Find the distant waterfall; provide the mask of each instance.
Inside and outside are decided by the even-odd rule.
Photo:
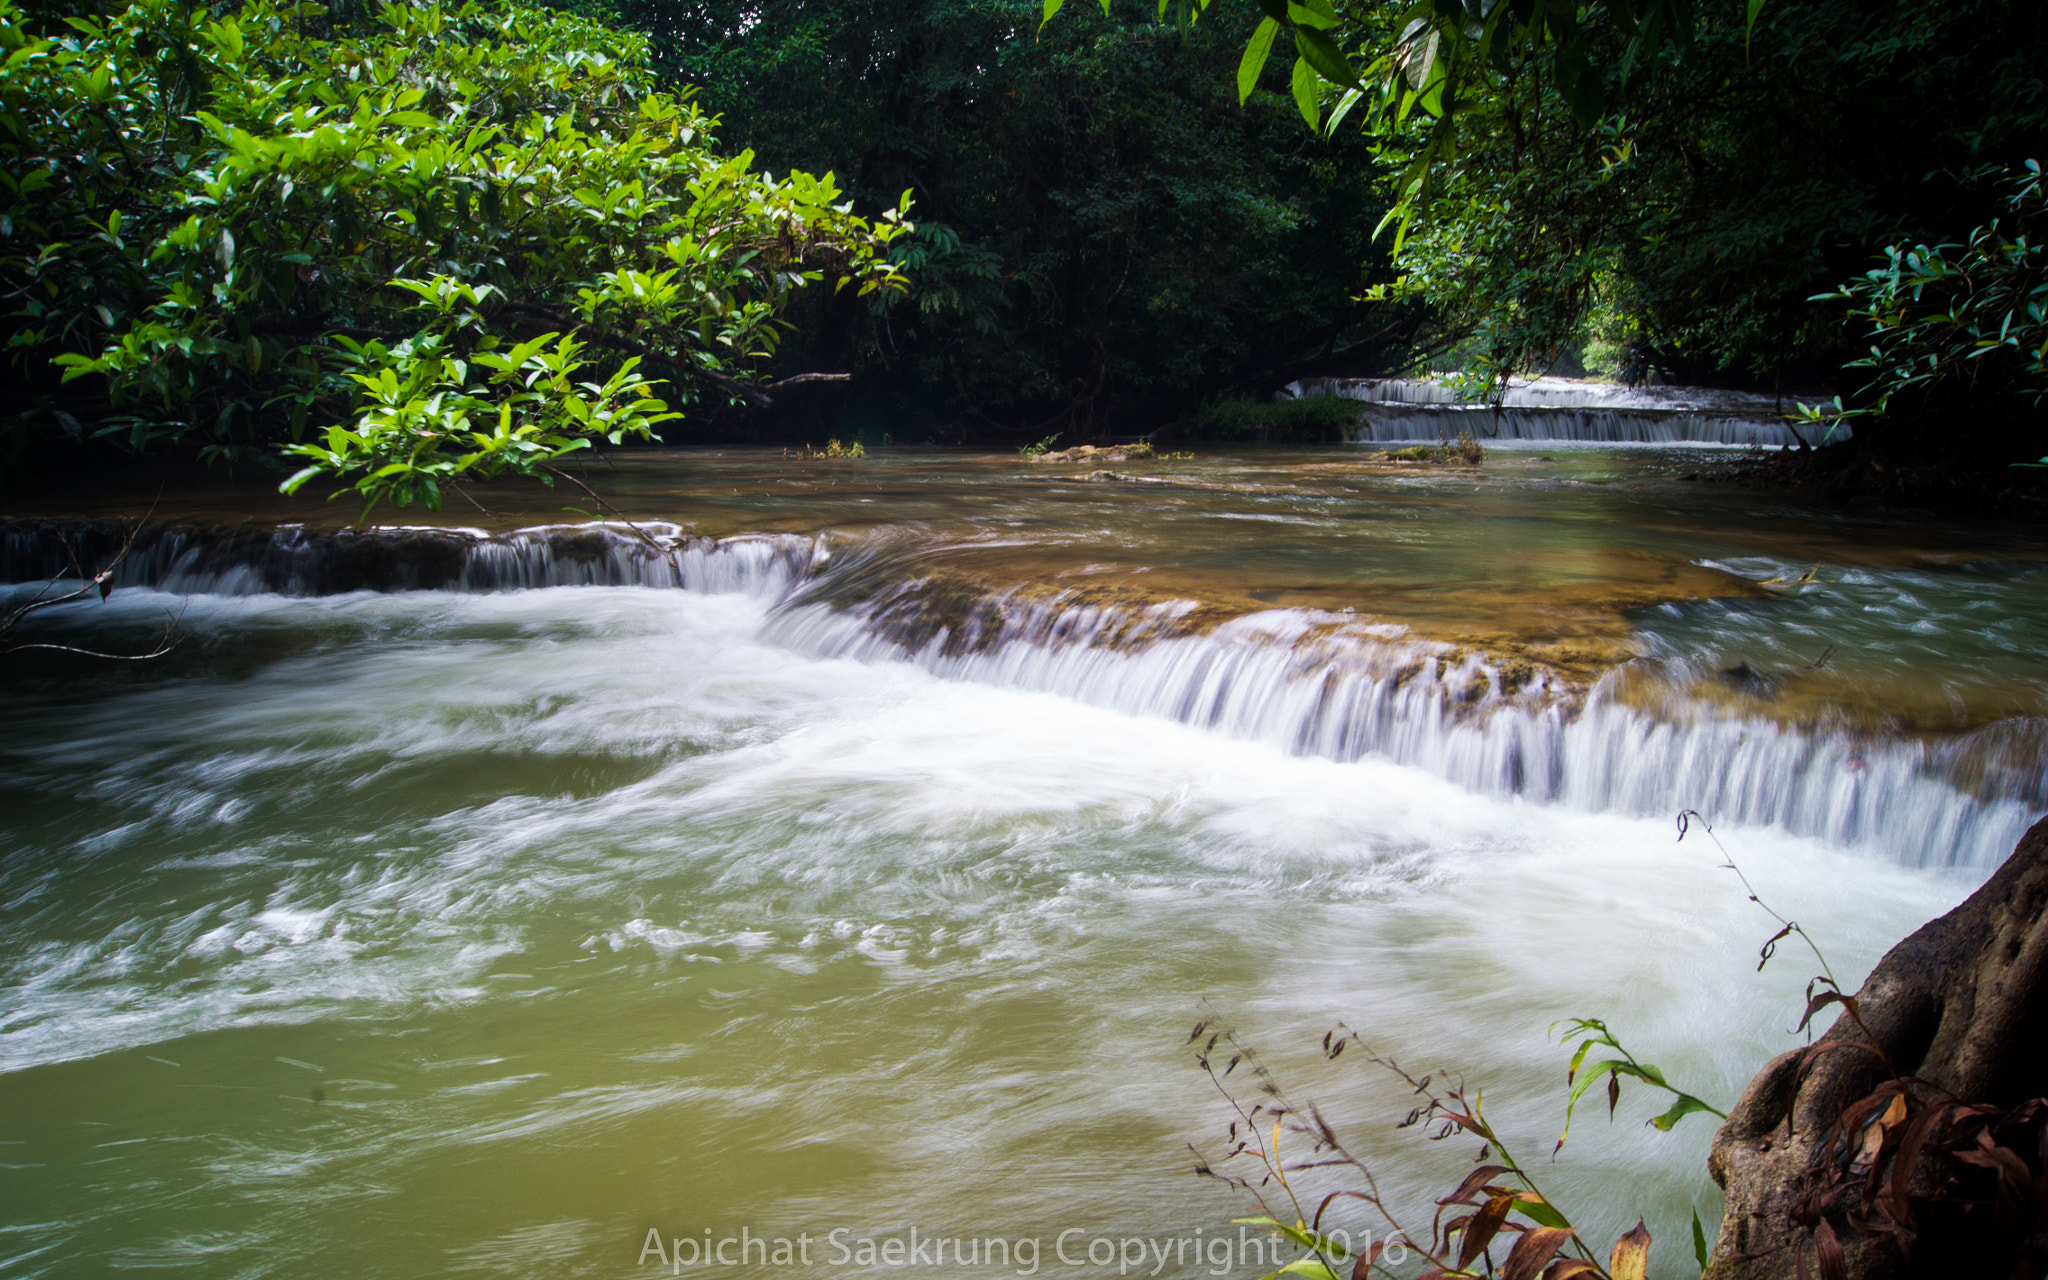
[[[1319,379],[1291,385],[1286,393],[1298,397],[1332,396],[1360,401],[1365,413],[1352,438],[1359,443],[1434,441],[1469,432],[1475,439],[1576,441],[1606,443],[1702,443],[1786,446],[1827,435],[1829,442],[1845,441],[1852,433],[1846,424],[1818,430],[1788,426],[1784,414],[1795,412],[1800,403],[1764,395],[1702,388],[1650,387],[1637,388],[1545,378],[1512,382],[1496,406],[1461,400],[1453,388],[1431,379]]]
[[[1895,738],[1727,716],[1704,708],[1677,718],[1654,717],[1617,702],[1606,680],[1589,691],[1559,684],[1539,670],[1334,613],[1272,609],[1199,630],[1189,600],[1133,608],[1085,603],[1059,591],[990,592],[935,576],[912,549],[833,548],[803,537],[690,538],[671,526],[646,526],[646,538],[612,524],[539,528],[502,536],[450,529],[391,529],[319,535],[288,527],[267,535],[152,529],[135,541],[117,583],[187,593],[312,595],[362,589],[484,591],[579,585],[637,586],[752,595],[774,602],[764,639],[813,656],[913,663],[943,678],[1045,692],[1341,761],[1374,754],[1427,770],[1477,792],[1642,816],[1695,807],[1718,821],[1766,825],[1879,851],[1906,863],[1990,867],[2005,856],[2048,796],[2039,761],[2048,725],[2012,720],[1948,739]],[[0,576],[17,583],[46,579],[119,545],[115,526],[12,523],[0,538]]]
[[[315,534],[292,524],[256,532],[151,527],[140,532],[116,572],[115,586],[146,586],[177,593],[327,595],[359,590],[495,591],[560,586],[646,586],[779,597],[808,572],[814,540],[790,537],[695,538],[666,523],[642,524],[644,537],[619,524],[544,526],[498,536],[461,528],[388,528]],[[114,524],[17,522],[0,527],[0,581],[29,582],[65,573],[72,564],[100,564],[119,548],[123,532]]]

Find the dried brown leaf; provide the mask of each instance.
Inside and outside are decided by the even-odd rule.
[[[1463,1271],[1487,1247],[1501,1228],[1514,1203],[1513,1195],[1493,1197],[1472,1217],[1461,1235],[1458,1268]]]
[[[1814,1226],[1813,1237],[1821,1280],[1847,1280],[1847,1269],[1844,1249],[1832,1226],[1823,1218]]]
[[[1645,1280],[1648,1253],[1652,1240],[1644,1222],[1640,1218],[1636,1226],[1619,1238],[1611,1251],[1607,1270],[1612,1280]]]
[[[1518,1239],[1507,1257],[1501,1272],[1501,1280],[1533,1280],[1574,1234],[1569,1228],[1536,1227],[1529,1230]]]
[[[1465,1204],[1477,1204],[1472,1197],[1474,1192],[1487,1184],[1494,1175],[1509,1171],[1504,1165],[1482,1165],[1469,1172],[1451,1195],[1436,1202],[1440,1205]]]

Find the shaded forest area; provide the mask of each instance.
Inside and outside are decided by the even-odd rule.
[[[1857,448],[1994,469],[2042,456],[2048,287],[2034,230],[2048,117],[2048,20],[2035,4],[1628,3],[1381,6],[1359,3],[1076,4],[1052,20],[1039,0],[572,0],[569,12],[472,5],[377,11],[260,4],[99,6],[61,0],[4,9],[8,211],[0,220],[0,270],[18,401],[0,429],[7,456],[51,463],[112,448],[295,467],[350,481],[396,465],[382,496],[438,502],[442,483],[543,468],[593,441],[931,441],[1006,445],[1183,430],[1219,400],[1262,399],[1298,377],[1460,370],[1482,385],[1549,367],[1778,390],[1837,391],[1859,422]],[[578,373],[613,390],[564,409],[576,379],[556,368],[551,399],[467,377],[484,356],[570,336]],[[1277,37],[1286,55],[1249,61],[1246,46]],[[691,194],[700,167],[726,195]]]

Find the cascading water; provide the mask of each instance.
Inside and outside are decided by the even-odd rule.
[[[1816,429],[1788,427],[1784,416],[1801,408],[1799,401],[1781,402],[1772,397],[1695,388],[1632,388],[1555,379],[1515,380],[1493,404],[1467,401],[1444,382],[1427,379],[1321,379],[1291,388],[1296,396],[1333,396],[1362,402],[1365,414],[1352,436],[1359,443],[1434,441],[1469,434],[1479,440],[1567,441],[1587,443],[1702,444],[1786,446],[1848,440],[1854,431],[1846,422]]]
[[[1210,1015],[1234,1024],[1298,1100],[1315,1100],[1421,1231],[1474,1152],[1398,1130],[1409,1087],[1317,1043],[1340,1018],[1378,1054],[1467,1079],[1516,1153],[1537,1160],[1557,1141],[1565,1058],[1545,1027],[1597,1015],[1683,1086],[1724,1107],[1793,1033],[1811,966],[1785,952],[1759,973],[1756,948],[1774,930],[1698,833],[1674,843],[1671,811],[1697,806],[1766,902],[1801,921],[1848,984],[1900,936],[1965,895],[2041,795],[2048,573],[2030,547],[1916,529],[1912,552],[1886,550],[1884,532],[1683,483],[1698,461],[1636,449],[1372,471],[1352,452],[1227,455],[1123,486],[1009,460],[884,454],[836,469],[767,457],[684,456],[681,482],[618,465],[637,526],[206,533],[207,511],[135,538],[110,595],[38,614],[22,637],[118,650],[175,622],[178,647],[150,664],[10,656],[0,684],[0,1271],[58,1278],[140,1266],[199,1276],[723,1276],[744,1241],[809,1240],[787,1273],[839,1280],[1256,1276],[1280,1264],[1235,1192],[1190,1176],[1189,1143],[1215,1159],[1233,1117],[1184,1054],[1189,1025]],[[1690,1215],[1716,1216],[1702,1120],[1655,1132],[1656,1099],[1627,1091],[1614,1124],[1584,1111],[1543,1183],[1594,1237],[1649,1220],[1656,1280],[1681,1277]],[[121,526],[12,524],[0,532],[13,600],[114,554]],[[977,1247],[928,1263],[933,1237]]]
[[[1872,848],[1912,865],[1996,866],[2048,798],[2048,781],[2037,770],[1987,794],[1955,786],[1960,748],[1690,709],[1680,719],[1656,718],[1615,702],[1606,680],[1582,692],[1524,664],[1506,669],[1480,653],[1314,610],[1273,610],[1235,618],[1194,634],[1183,623],[1197,606],[1185,600],[1143,608],[1071,603],[1060,594],[970,593],[935,616],[916,557],[795,537],[687,538],[668,525],[638,530],[591,525],[533,529],[497,537],[461,530],[388,530],[315,538],[291,528],[262,539],[220,539],[169,530],[140,542],[119,571],[119,583],[175,592],[325,594],[354,587],[485,591],[607,584],[750,594],[777,604],[763,638],[814,657],[911,662],[943,678],[1044,692],[1343,762],[1374,755],[1423,769],[1474,792],[1641,816],[1697,808],[1720,819]],[[46,577],[68,563],[41,529],[9,530],[4,571],[16,582]],[[72,531],[73,557],[106,548],[111,529]]]

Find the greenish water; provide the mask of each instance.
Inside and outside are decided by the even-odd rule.
[[[1037,1275],[1117,1275],[1095,1240],[1167,1242],[1157,1275],[1210,1275],[1217,1232],[1233,1241],[1228,1275],[1263,1274],[1234,1244],[1245,1196],[1194,1176],[1187,1143],[1218,1154],[1230,1115],[1182,1044],[1198,1017],[1232,1023],[1298,1097],[1315,1099],[1407,1206],[1444,1194],[1474,1153],[1394,1129],[1409,1095],[1355,1052],[1327,1063],[1316,1042],[1339,1018],[1403,1065],[1463,1074],[1526,1157],[1547,1151],[1562,1120],[1557,1018],[1603,1016],[1645,1057],[1723,1105],[1790,1033],[1809,966],[1787,955],[1757,974],[1754,948],[1774,930],[1697,838],[1674,844],[1668,797],[1712,793],[1743,768],[1774,780],[1728,791],[1720,835],[1767,899],[1808,927],[1846,977],[1982,879],[1985,853],[2036,811],[2038,781],[1941,756],[1964,729],[2023,738],[2045,695],[2039,546],[1926,524],[1856,521],[1688,480],[1700,455],[1679,450],[1503,451],[1478,471],[1358,469],[1354,453],[1273,451],[1123,468],[1150,481],[1087,481],[999,458],[921,454],[828,465],[752,453],[627,458],[600,486],[630,516],[826,541],[795,594],[756,571],[719,591],[620,586],[308,596],[122,590],[51,634],[122,637],[182,608],[180,650],[152,666],[10,665],[0,778],[0,1275],[71,1276],[142,1267],[200,1275],[664,1275],[645,1238],[812,1237],[807,1275],[996,1276],[1025,1264],[858,1260],[861,1238],[1036,1240]],[[1298,636],[1325,626],[1560,657],[1588,679],[1639,653],[1590,700],[1462,713],[1449,699],[1391,700],[1371,744],[1328,737],[1334,696]],[[1685,1274],[1687,1215],[1719,1210],[1702,1165],[1710,1124],[1656,1134],[1645,1097],[1580,1122],[1545,1187],[1608,1238],[1647,1214],[1665,1275]],[[874,584],[945,579],[1072,604],[1188,600],[1228,621],[1150,646],[1026,639],[953,655],[895,642]],[[1552,789],[1473,764],[1511,738],[1516,761],[1555,760]],[[158,514],[197,519],[233,496],[194,491]],[[1822,582],[1788,594],[1755,586],[1820,561]],[[462,518],[495,529],[559,517],[531,508]],[[1720,669],[1741,661],[1778,682],[1732,686]]]

